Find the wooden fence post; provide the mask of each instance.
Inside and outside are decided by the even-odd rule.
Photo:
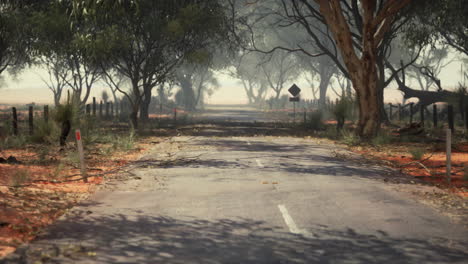
[[[108,119],[109,117],[109,112],[110,108],[109,110],[110,104],[111,103],[107,102],[105,104],[105,118]]]
[[[468,133],[468,102],[466,102],[465,105],[465,133]]]
[[[49,119],[49,106],[47,105],[45,105],[44,108],[43,116],[46,123],[48,123]]]
[[[32,135],[33,135],[34,131],[34,122],[33,117],[34,119],[34,113],[33,106],[29,106],[29,117],[28,121],[29,125],[29,134]]]
[[[304,108],[304,117],[303,115],[304,126],[306,129],[307,125],[307,115],[306,108]]]
[[[99,107],[99,117],[102,118],[103,116],[103,102],[101,99]]]
[[[393,107],[392,103],[389,103],[389,121],[392,121],[393,111]]]
[[[446,171],[447,181],[450,186],[451,183],[451,137],[452,131],[451,129],[447,129],[446,132]]]
[[[452,134],[455,133],[454,124],[454,118],[453,107],[452,105],[448,105],[448,123],[450,130],[451,128]]]
[[[13,120],[12,118],[13,133],[15,136],[18,135],[18,122],[17,111],[16,107],[12,107],[12,114]]]
[[[413,123],[413,104],[415,103],[410,103],[410,124]]]
[[[174,108],[174,126],[176,129],[177,125],[177,108]]]
[[[115,116],[118,117],[119,115],[119,103],[120,102],[116,101],[114,103]]]
[[[424,127],[425,120],[424,113],[425,108],[421,103],[420,105],[420,120],[423,127]]]
[[[93,101],[92,112],[93,116],[96,117],[96,112],[97,108],[96,101],[96,97],[93,97]]]
[[[398,104],[398,119],[400,123],[402,119],[402,108],[401,104]]]
[[[113,102],[110,102],[110,112],[111,120],[114,116],[114,106]]]
[[[86,106],[86,115],[89,116],[91,115],[91,106],[92,105],[88,104]]]
[[[437,105],[435,104],[433,104],[433,122],[434,128],[437,128],[438,124],[438,120]]]

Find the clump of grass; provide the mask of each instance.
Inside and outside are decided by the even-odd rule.
[[[338,135],[336,129],[332,126],[325,126],[325,130],[321,133],[320,134],[327,138],[332,139],[337,139]]]
[[[57,139],[59,136],[60,132],[58,127],[56,123],[52,121],[39,120],[37,121],[36,122],[36,127],[34,131],[34,135],[31,138],[32,142],[37,143],[44,143],[51,144],[57,141]]]
[[[13,175],[13,176],[10,180],[10,186],[13,187],[17,188],[20,187],[26,183],[30,178],[30,176],[29,171],[22,169],[18,169]]]
[[[382,132],[377,135],[377,136],[372,139],[372,144],[376,146],[384,145],[387,144],[391,143],[391,137],[388,133],[384,132]]]
[[[58,165],[49,175],[50,178],[56,180],[60,177],[61,174],[64,169],[64,165],[63,163],[59,163]]]
[[[421,148],[412,148],[408,150],[410,151],[409,152],[414,160],[421,160],[425,154],[426,153],[425,149]]]
[[[47,156],[49,155],[50,151],[50,149],[46,146],[44,146],[39,149],[37,153],[38,155],[38,160],[39,164],[46,164],[47,162]]]
[[[341,134],[342,134],[342,137],[341,141],[345,144],[350,146],[354,146],[359,145],[361,141],[359,137],[354,133],[351,131],[347,130],[343,130]]]
[[[123,150],[127,151],[133,149],[135,144],[135,134],[134,130],[131,130],[128,136],[124,136],[118,137],[118,136],[114,138],[113,147],[115,149]]]
[[[17,136],[9,136],[4,139],[1,141],[0,142],[0,149],[21,148],[27,145],[29,143],[30,139],[29,137],[23,135],[19,135]]]
[[[78,152],[74,151],[73,152],[69,152],[65,157],[64,160],[65,162],[77,167],[80,165],[80,157]]]

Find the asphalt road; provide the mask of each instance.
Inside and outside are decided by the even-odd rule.
[[[201,133],[197,136],[183,136],[168,138],[130,167],[128,172],[107,182],[88,200],[63,217],[30,245],[22,247],[2,263],[468,263],[468,231],[433,209],[419,203],[397,189],[405,187],[388,183],[381,180],[390,170],[340,159],[334,154],[334,147],[299,138],[285,137],[232,137],[222,131],[217,135]]]

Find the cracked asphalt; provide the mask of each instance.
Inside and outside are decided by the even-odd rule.
[[[406,183],[396,184],[382,181],[382,177],[389,177],[393,172],[386,168],[339,159],[334,153],[343,149],[304,138],[263,136],[230,136],[229,131],[212,128],[193,136],[171,137],[157,145],[123,174],[108,181],[88,200],[71,210],[29,245],[22,246],[12,255],[0,262],[5,263],[468,263],[468,230],[431,208],[416,201],[400,189],[405,188]]]

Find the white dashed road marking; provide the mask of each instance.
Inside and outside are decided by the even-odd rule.
[[[259,159],[255,159],[255,160],[257,164],[260,168],[263,168],[264,166]]]
[[[284,205],[278,205],[278,207],[282,215],[285,222],[288,227],[290,232],[294,234],[299,234],[304,236],[305,237],[313,237],[310,233],[304,230],[300,230],[290,215],[287,209]]]

